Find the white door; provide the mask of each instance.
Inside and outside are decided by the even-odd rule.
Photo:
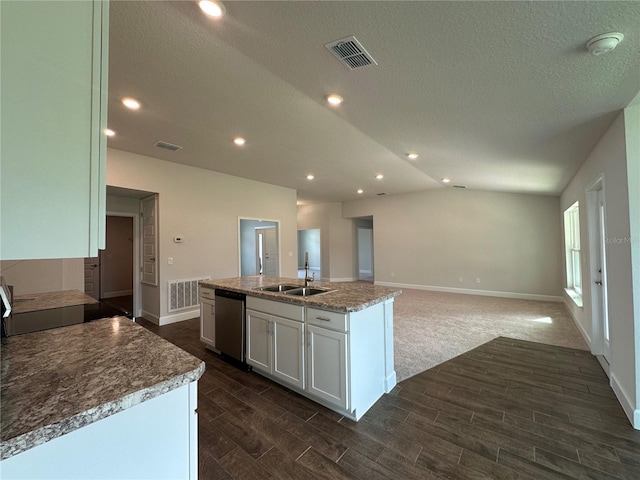
[[[278,241],[276,227],[269,227],[271,228],[262,229],[263,237],[263,242],[264,259],[263,274],[269,276],[279,276],[278,267],[279,262],[278,247]]]
[[[85,286],[84,289],[86,294],[97,300],[100,300],[100,280],[99,257],[89,257],[84,259],[84,282]]]
[[[303,354],[304,334],[304,323],[278,317],[272,317],[273,345],[273,357],[272,374],[282,381],[302,389],[304,388],[304,358]]]
[[[158,225],[157,212],[158,202],[157,195],[152,195],[141,200],[142,246],[141,250],[142,254],[142,270],[141,283],[157,286],[158,282],[158,247],[157,243]]]
[[[348,409],[347,384],[347,367],[346,334],[310,325],[308,329],[308,365],[307,388],[309,392],[344,409]]]
[[[246,363],[250,365],[255,369],[271,373],[271,345],[272,343],[270,315],[247,309],[246,314]]]
[[[598,289],[599,294],[596,300],[599,304],[600,316],[602,324],[603,342],[603,355],[609,364],[610,362],[611,351],[608,312],[608,302],[606,278],[606,232],[605,211],[604,194],[602,189],[598,191],[597,203],[598,227],[598,271],[599,277],[595,279],[595,284]]]

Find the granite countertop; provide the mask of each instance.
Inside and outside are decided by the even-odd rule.
[[[15,295],[13,300],[12,311],[15,314],[77,305],[98,303],[99,301],[78,290],[65,290],[60,291],[19,295]]]
[[[82,324],[10,337],[2,339],[0,407],[0,448],[2,460],[199,379],[205,368],[204,362],[124,317],[116,317]]]
[[[253,296],[295,304],[336,311],[344,312],[359,311],[399,295],[403,292],[397,288],[378,286],[370,283],[360,282],[332,283],[328,282],[312,282],[311,286],[334,290],[330,292],[306,297],[288,295],[281,293],[256,290],[261,287],[275,285],[283,283],[304,286],[303,280],[299,279],[280,277],[273,277],[256,275],[215,280],[205,280],[200,282],[200,286],[212,288],[221,288]]]

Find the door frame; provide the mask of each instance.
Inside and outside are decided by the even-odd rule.
[[[270,222],[275,224],[278,256],[278,276],[280,276],[282,271],[281,232],[281,220],[247,217],[239,216],[237,226],[237,256],[238,276],[242,276],[242,231],[241,224],[242,220],[249,221]],[[256,254],[254,249],[252,260],[255,263]],[[254,234],[253,233],[255,239],[255,232]]]
[[[140,273],[140,220],[140,213],[107,211],[106,215],[110,216],[127,217],[132,218],[133,228],[133,299],[132,312],[134,317],[138,317],[142,315],[141,310],[141,288],[139,287],[141,278]]]
[[[604,205],[604,225],[601,226],[599,199],[600,195],[605,196],[605,181],[604,174],[600,174],[597,179],[585,188],[589,263],[589,286],[592,330],[591,341],[591,353],[596,355],[608,375],[608,361],[605,356],[605,341],[604,326],[605,316],[609,312],[603,310],[607,307],[602,300],[603,288],[606,295],[608,288],[606,265],[606,217],[606,201]],[[601,262],[601,256],[605,258],[605,265],[599,267]],[[599,278],[604,284],[600,286],[595,283]],[[598,272],[599,268],[603,268],[603,272]],[[602,234],[604,238],[600,239]]]

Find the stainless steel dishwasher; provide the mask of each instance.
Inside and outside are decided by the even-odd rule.
[[[238,366],[246,369],[245,356],[245,310],[246,296],[241,293],[220,289],[215,289],[215,348],[221,352],[222,356],[233,361],[241,363]]]

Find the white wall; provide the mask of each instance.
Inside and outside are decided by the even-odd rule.
[[[376,283],[434,289],[536,298],[559,299],[562,290],[561,275],[561,229],[558,197],[553,197],[444,188],[425,192],[357,200],[343,203],[343,217],[373,216],[375,276]]]
[[[321,250],[320,254],[322,281],[352,281],[358,279],[354,269],[353,253],[354,249],[354,231],[352,221],[342,217],[342,204],[334,202],[302,205],[298,207],[297,216],[298,228],[302,230],[319,229],[320,233]]]
[[[4,276],[7,284],[14,286],[14,295],[18,295],[76,289],[84,292],[84,259],[72,259],[23,260],[13,261],[9,260],[0,262],[0,275]]]
[[[611,350],[610,367],[611,384],[626,412],[632,417],[634,409],[637,417],[637,354],[640,343],[638,339],[638,327],[634,325],[634,312],[630,223],[630,200],[628,187],[631,183],[627,176],[627,162],[640,162],[640,155],[627,157],[625,133],[625,114],[621,113],[604,135],[561,195],[560,212],[576,201],[580,202],[580,220],[583,282],[583,308],[578,307],[565,293],[565,301],[578,325],[590,343],[593,336],[590,286],[596,279],[590,277],[589,240],[587,227],[586,188],[600,176],[604,175],[606,214],[606,245],[607,275],[605,286],[608,295]],[[635,128],[635,138],[640,130],[636,116],[634,126],[630,123],[630,128]],[[600,346],[591,344],[592,351],[598,351]],[[638,181],[634,187],[636,198],[638,194]],[[636,236],[634,242],[637,256],[638,241]],[[636,204],[633,209],[639,210]],[[636,421],[636,429],[640,426]],[[637,217],[634,222],[637,227]]]
[[[149,287],[155,291],[155,299],[151,305],[144,301],[144,297],[151,297],[152,293],[143,291],[143,310],[160,319],[161,324],[172,320],[167,313],[167,281],[172,280],[210,276],[215,279],[239,276],[239,253],[238,218],[263,218],[280,221],[280,243],[281,275],[295,278],[297,274],[296,194],[295,190],[254,181],[117,150],[108,149],[107,185],[159,193],[159,253],[159,287]],[[184,237],[184,243],[173,243],[175,236]],[[173,257],[173,265],[167,265],[167,257]]]

